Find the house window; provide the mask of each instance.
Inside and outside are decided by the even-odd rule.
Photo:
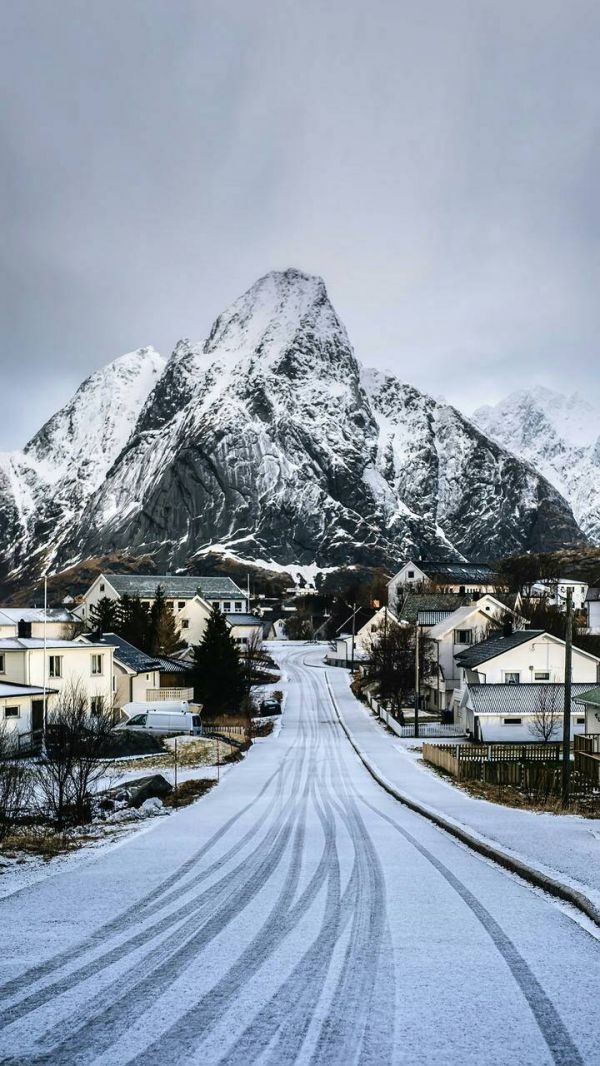
[[[62,678],[63,674],[63,657],[58,655],[51,655],[49,658],[49,674],[50,678]]]
[[[103,696],[96,696],[90,698],[90,712],[92,716],[97,717],[101,714],[103,707]]]
[[[4,718],[9,719],[20,718],[20,710],[19,706],[5,706],[4,711]]]
[[[415,574],[414,570],[409,570],[407,573],[408,578],[414,578]]]
[[[231,601],[224,601],[223,604],[223,611],[226,612],[230,612],[231,610]]]
[[[581,724],[585,724],[585,717],[583,716],[581,717],[577,717],[576,720],[576,724],[581,725]]]
[[[104,656],[101,654],[92,654],[91,658],[92,664],[92,670],[91,668],[92,675],[103,675],[103,660]]]
[[[5,672],[5,658],[4,654],[0,654],[0,674],[4,674]]]
[[[105,584],[103,583],[101,583],[99,587],[99,591],[102,592],[106,591],[105,590]]]
[[[518,717],[502,718],[503,725],[522,725],[522,718]]]
[[[238,601],[237,600],[234,604],[234,610],[237,612],[242,612],[243,607],[243,603]]]
[[[504,672],[504,684],[520,684],[520,672]]]
[[[178,601],[178,602],[177,606],[179,610],[182,610],[185,606],[185,601]]]
[[[473,643],[473,630],[456,630],[455,633],[455,643],[469,645]]]
[[[190,624],[188,619],[183,619],[181,625],[183,630],[184,629],[189,629],[189,624]]]
[[[534,674],[534,681],[550,681],[550,672],[545,672],[536,671]]]

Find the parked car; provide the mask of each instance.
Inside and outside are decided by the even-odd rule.
[[[121,731],[125,730],[140,731],[156,735],[184,734],[189,735],[203,735],[202,723],[200,715],[189,711],[166,711],[150,709],[142,713],[138,713],[116,726],[114,731]]]
[[[272,698],[267,698],[261,702],[260,707],[261,714],[265,716],[272,716],[281,714],[281,705],[278,699]]]

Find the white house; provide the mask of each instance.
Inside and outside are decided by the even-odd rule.
[[[80,683],[89,697],[102,696],[110,701],[112,693],[113,647],[88,642],[46,639],[46,661],[44,669],[44,641],[39,638],[25,638],[13,637],[0,639],[0,680],[32,685],[43,686],[44,682],[60,692]]]
[[[501,627],[506,619],[512,619],[514,613],[503,603],[490,594],[484,594],[474,603],[457,608],[432,626],[426,626],[425,636],[428,642],[428,656],[431,672],[423,687],[425,706],[432,710],[447,710],[451,705],[454,692],[461,684],[461,672],[455,657],[462,651],[486,639],[492,631]],[[417,620],[418,625],[422,617],[429,622],[428,612],[420,613]]]
[[[47,639],[45,649],[43,639],[14,637],[0,639],[0,683],[10,683],[42,690],[45,684],[49,693],[48,705],[50,709],[59,701],[61,693],[78,688],[85,694],[91,712],[101,704],[111,708],[113,704],[113,647],[102,644],[54,639]],[[24,713],[19,719],[18,732],[29,732],[33,727],[32,722],[33,706],[30,714]]]
[[[589,587],[587,594],[585,604],[587,612],[587,623],[588,631],[592,634],[600,634],[600,587]]]
[[[43,728],[44,720],[44,687],[26,685],[12,682],[0,681],[0,728],[9,740]],[[57,690],[47,687],[45,693],[47,706],[50,697],[55,696]]]
[[[498,577],[490,565],[482,563],[431,561],[416,561],[408,560],[388,583],[388,606],[395,611],[404,594],[411,589],[435,589],[453,594],[492,593],[498,584]]]
[[[527,743],[540,742],[544,739],[554,742],[562,741],[563,734],[564,683],[485,684],[469,682],[463,690],[459,720],[464,724],[466,732],[476,741],[485,743],[506,742]],[[571,702],[571,737],[584,732],[585,720],[583,709],[577,705],[577,696],[587,688],[587,683],[573,683]]]
[[[460,688],[455,690],[452,703],[455,721],[466,728],[466,717],[463,699],[466,686],[474,684],[489,685],[564,684],[565,641],[541,630],[517,630],[511,633],[508,626],[504,631],[459,652],[456,656],[456,663],[460,673]],[[578,683],[595,684],[599,676],[600,658],[573,646],[572,653],[572,681]]]
[[[90,626],[92,609],[104,597],[117,601],[125,595],[138,598],[150,608],[156,596],[156,590],[160,586],[166,599],[170,603],[175,620],[180,629],[182,639],[189,645],[198,643],[202,637],[212,609],[215,605],[236,624],[239,617],[242,628],[235,636],[239,639],[247,636],[248,622],[245,626],[241,621],[241,616],[249,614],[248,596],[228,577],[165,575],[145,575],[104,573],[98,576],[84,595],[74,613]]]
[[[546,601],[549,606],[556,607],[561,611],[566,612],[567,597],[568,589],[572,594],[572,602],[575,610],[582,610],[585,606],[588,589],[588,583],[572,578],[560,578],[552,581],[536,582],[531,588],[531,597]]]
[[[386,625],[399,624],[399,620],[390,609],[385,606],[380,608],[358,627],[353,638],[351,633],[343,632],[335,641],[326,657],[327,661],[333,664],[350,666],[353,661],[357,663],[368,660],[370,652],[370,645],[373,638],[378,633],[383,634]],[[352,649],[354,643],[354,654]]]
[[[4,607],[0,608],[0,639],[19,636],[33,638],[43,638],[45,629],[47,638],[68,639],[73,639],[81,629],[81,621],[70,611],[64,608],[49,608],[45,611],[41,608]]]

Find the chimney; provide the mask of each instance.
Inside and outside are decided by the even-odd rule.
[[[32,634],[32,626],[31,622],[28,622],[21,618],[18,622],[18,637],[27,639],[31,638]]]
[[[503,636],[508,637],[512,635],[513,631],[513,621],[508,619],[504,621],[503,628]]]

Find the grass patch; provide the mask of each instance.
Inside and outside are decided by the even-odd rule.
[[[179,783],[177,791],[177,808],[189,805],[194,802],[199,798],[209,792],[216,783],[215,779],[205,779],[192,779]],[[175,807],[174,796],[173,792],[163,799],[164,806],[172,808]]]
[[[23,855],[40,857],[45,861],[49,861],[58,856],[77,850],[90,840],[95,838],[82,833],[75,836],[54,831],[47,827],[33,826],[28,826],[13,831],[3,840],[0,852],[4,858],[14,859],[18,862],[25,862]]]

